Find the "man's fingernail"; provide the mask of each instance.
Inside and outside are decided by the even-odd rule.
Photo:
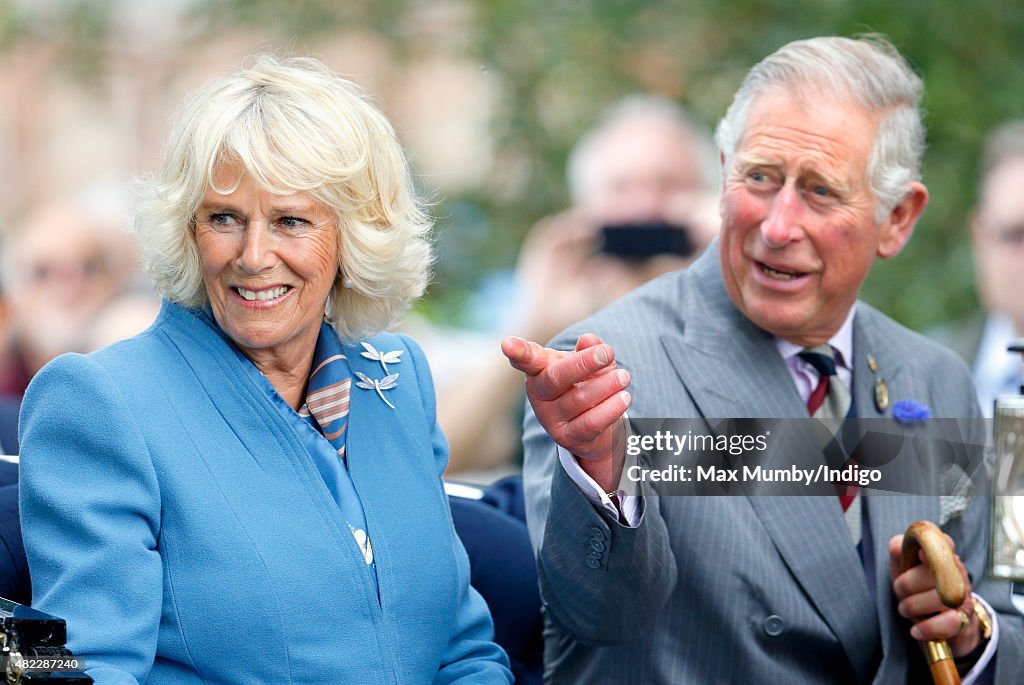
[[[603,346],[597,346],[594,353],[594,357],[595,361],[603,366],[607,364],[609,360],[608,355]]]
[[[616,372],[618,381],[624,386],[628,385],[630,381],[630,377],[628,372],[621,369]]]

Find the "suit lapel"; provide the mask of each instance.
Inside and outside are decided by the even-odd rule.
[[[903,533],[910,523],[921,519],[939,522],[938,498],[918,496],[877,494],[868,497],[867,505],[870,540],[873,553],[877,611],[880,619],[883,660],[875,681],[883,684],[904,677],[906,660],[919,657],[906,654],[909,640],[904,634],[910,627],[897,616],[891,585],[888,544],[891,537]],[[864,305],[859,305],[854,332],[854,355],[855,400],[859,417],[870,420],[864,427],[869,428],[875,421],[884,431],[887,424],[895,428],[892,418],[893,405],[899,400],[917,398],[922,390],[915,386],[912,378],[903,372],[904,363],[889,341],[880,338],[877,312]],[[902,458],[891,465],[892,471],[887,472],[886,480],[914,482],[924,477],[917,461]],[[888,397],[888,405],[882,408],[876,400],[876,385],[884,384]]]
[[[857,417],[861,419],[877,419],[892,416],[892,405],[895,399],[891,389],[901,381],[902,362],[889,342],[878,339],[878,330],[873,321],[879,315],[869,307],[860,303],[854,321],[853,346],[854,359],[850,362],[853,370],[854,400],[856,404]],[[887,404],[883,407],[876,399],[876,389],[880,386],[885,387],[884,392],[889,395]]]
[[[733,304],[723,284],[718,264],[717,250],[709,249],[710,255],[691,268],[689,287],[683,290],[681,328],[663,336],[661,341],[676,374],[704,418],[806,417],[806,410],[771,335],[753,325]]]
[[[396,430],[395,423],[400,420],[401,412],[390,408],[377,394],[376,390],[359,387],[357,372],[370,378],[380,380],[385,376],[379,363],[361,356],[361,347],[345,345],[344,350],[353,374],[350,403],[348,433],[346,440],[346,449],[348,456],[348,465],[354,481],[365,473],[374,453],[378,452]],[[394,404],[396,400],[393,391],[383,390],[384,396]],[[402,369],[391,369],[391,373],[398,371],[401,384]]]
[[[382,390],[383,394],[396,408],[388,407],[375,390],[358,387],[356,371],[372,379],[381,380],[385,375],[380,362],[362,357],[362,348],[358,345],[344,347],[353,375],[346,443],[349,471],[355,486],[361,497],[368,521],[380,519],[391,520],[376,509],[381,504],[388,508],[396,478],[380,465],[394,455],[411,455],[424,448],[415,442],[417,436],[423,436],[423,426],[413,424],[413,417],[420,408],[407,405],[413,398],[406,391],[416,385],[415,373],[408,353],[402,361],[388,367],[391,374],[398,373],[397,386],[392,390]]]

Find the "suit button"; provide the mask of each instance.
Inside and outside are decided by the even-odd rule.
[[[772,614],[766,618],[763,624],[764,631],[768,636],[773,637],[779,636],[784,631],[784,621],[780,616]]]
[[[607,538],[601,528],[595,526],[591,528],[592,536],[599,541],[603,541]]]
[[[595,538],[591,540],[590,549],[597,552],[601,552],[605,550],[605,544],[597,539]]]
[[[599,560],[589,556],[586,560],[586,564],[588,567],[596,569],[600,567],[600,563]]]

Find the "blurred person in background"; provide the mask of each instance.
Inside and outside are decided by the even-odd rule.
[[[22,219],[11,224],[5,237],[2,262],[3,289],[10,306],[9,353],[0,374],[0,394],[20,399],[32,377],[46,363],[60,354],[73,351],[88,351],[87,334],[94,319],[103,307],[131,287],[139,274],[134,240],[127,233],[128,209],[122,195],[98,184],[75,197],[43,202],[30,209]]]
[[[567,168],[572,207],[538,222],[525,237],[516,268],[514,293],[505,301],[488,300],[487,306],[506,310],[504,329],[524,332],[528,339],[547,340],[565,327],[614,301],[656,276],[686,267],[718,233],[717,195],[718,166],[711,135],[674,101],[647,95],[630,95],[611,106],[592,129],[584,134],[570,153]],[[438,371],[439,419],[450,441],[451,457],[448,474],[494,469],[512,464],[521,452],[522,377],[509,367],[498,347],[498,334],[484,356],[466,364],[466,345],[444,345],[443,339],[427,349]]]
[[[145,289],[132,288],[119,294],[102,308],[83,332],[83,352],[95,351],[121,340],[129,338],[143,331],[156,319],[160,309],[160,299],[151,288]]]
[[[440,476],[447,461],[446,442],[436,421],[431,374],[420,348],[408,337],[385,333],[428,283],[431,252],[426,236],[431,227],[392,126],[361,90],[314,60],[260,55],[239,72],[211,82],[187,100],[172,130],[163,168],[139,207],[136,228],[147,273],[165,299],[158,320],[144,333],[89,355],[61,355],[37,374],[26,393],[22,408],[21,514],[35,607],[67,619],[68,644],[98,685],[106,683],[511,683],[507,657],[495,643],[486,605],[469,584],[469,562],[453,527]]]
[[[1002,394],[1018,394],[1023,371],[1019,355],[1007,353],[1007,344],[1024,336],[1024,191],[1024,118],[1007,122],[993,131],[986,141],[982,156],[978,191],[979,203],[970,215],[970,229],[976,281],[981,309],[976,315],[964,321],[932,331],[932,336],[956,350],[971,367],[980,405],[985,416],[992,417],[995,399]]]

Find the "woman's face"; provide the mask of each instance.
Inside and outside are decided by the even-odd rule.
[[[329,294],[339,272],[337,225],[330,210],[303,192],[282,196],[260,187],[246,174],[239,163],[224,164],[216,170],[214,181],[218,187],[229,187],[240,178],[237,189],[224,195],[209,187],[197,211],[195,233],[206,289],[215,319],[236,344],[265,374],[268,366],[291,369],[312,355]]]

